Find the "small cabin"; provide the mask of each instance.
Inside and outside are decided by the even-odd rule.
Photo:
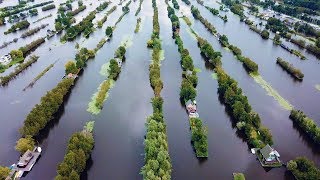
[[[259,150],[261,151],[260,152],[262,156],[263,160],[264,163],[267,164],[271,163],[280,162],[279,157],[280,159],[280,154],[268,144],[263,148]]]
[[[11,61],[12,59],[10,54],[7,54],[3,56],[0,58],[0,63],[4,65],[8,65]]]
[[[191,101],[193,100],[188,100],[186,103],[186,108],[190,116],[191,113],[196,113],[197,112],[196,101],[195,100]]]
[[[18,167],[22,168],[26,167],[33,157],[34,157],[32,151],[28,150],[22,155],[24,156],[21,156],[18,163],[17,164]]]
[[[79,76],[76,74],[75,74],[69,73],[66,77],[70,79],[75,79]]]

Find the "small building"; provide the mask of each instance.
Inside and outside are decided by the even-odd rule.
[[[17,166],[20,168],[22,168],[26,167],[33,157],[34,157],[32,151],[28,150],[22,155],[24,156],[21,156],[18,163],[17,162]]]
[[[79,76],[76,74],[75,74],[69,73],[66,77],[70,79],[75,79]]]
[[[281,167],[281,162],[279,158],[280,158],[280,154],[273,148],[268,144],[263,148],[262,149],[258,149],[258,158],[260,162],[263,167]]]
[[[4,65],[8,65],[12,60],[12,59],[10,54],[7,54],[3,56],[0,58],[0,63]]]
[[[122,65],[122,60],[119,58],[117,58],[115,59],[118,64],[119,67],[123,66]]]

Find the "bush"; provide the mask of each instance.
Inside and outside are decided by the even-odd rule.
[[[22,51],[24,57],[26,57],[28,53],[33,50],[40,46],[41,44],[45,42],[45,38],[40,38],[36,40],[35,40],[23,47],[20,47],[19,50]]]
[[[300,80],[302,80],[304,76],[304,75],[300,70],[296,68],[291,64],[290,64],[282,59],[278,57],[277,60],[277,64],[278,64],[285,70],[294,77]]]
[[[298,110],[291,110],[290,116],[289,117],[296,123],[297,123],[300,128],[312,139],[315,144],[320,144],[320,127],[311,119],[306,116],[302,111]]]
[[[31,136],[27,136],[24,138],[20,138],[17,142],[16,147],[15,145],[15,149],[21,153],[22,154],[23,154],[28,150],[32,151],[34,149],[35,145],[35,141]]]
[[[94,146],[94,139],[92,133],[85,127],[81,132],[77,132],[73,134],[69,140],[66,155],[64,156],[64,160],[58,165],[57,170],[57,175],[55,178],[56,180],[73,179],[80,179],[80,175],[84,170],[86,166],[86,162],[89,158]]]
[[[78,67],[77,69],[76,65],[74,61],[68,61],[65,65],[65,71],[66,75],[70,73],[75,74],[77,74],[78,70]]]
[[[264,39],[269,39],[269,32],[267,30],[263,30],[261,33],[261,37]]]
[[[49,4],[51,5],[44,6],[42,9],[42,11],[46,11],[51,9],[55,9],[53,8],[57,7],[53,4]]]
[[[0,179],[6,179],[6,178],[9,174],[11,170],[7,167],[0,166]]]
[[[287,165],[287,169],[292,172],[296,179],[303,180],[308,180],[315,179],[313,180],[319,179],[320,175],[320,170],[315,166],[313,162],[304,157],[299,157],[295,159],[288,162]]]
[[[110,26],[108,26],[106,30],[106,35],[108,36],[112,36],[113,30],[114,29]]]
[[[11,26],[8,30],[4,32],[4,34],[8,34],[10,33],[18,31],[16,30],[20,30],[27,29],[30,25],[30,23],[26,20],[22,20],[24,21],[21,21]]]

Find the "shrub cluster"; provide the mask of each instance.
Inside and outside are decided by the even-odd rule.
[[[141,18],[138,18],[137,20],[136,27],[134,31],[136,33],[138,33],[140,29]]]
[[[66,34],[61,38],[64,40],[73,40],[75,39],[77,35],[81,34],[81,32],[85,32],[85,34],[86,36],[91,33],[93,25],[92,21],[95,17],[96,13],[96,10],[95,10],[91,12],[90,12],[88,16],[87,16],[80,22],[76,25],[70,27],[66,30]]]
[[[303,48],[307,47],[306,46],[306,42],[304,40],[300,39],[296,39],[292,38],[291,40],[290,38],[290,42],[291,42]]]
[[[195,19],[201,20],[199,21],[213,34],[215,34],[217,32],[214,26],[208,21],[202,17],[198,9],[192,5],[191,7],[191,11]]]
[[[288,28],[283,22],[276,18],[270,17],[272,18],[269,18],[266,25],[266,29],[270,29],[273,33],[279,32],[281,36],[284,36],[289,30]]]
[[[143,0],[139,0],[139,6],[135,13],[135,17],[136,16],[140,13],[142,4],[143,2]]]
[[[40,38],[36,40],[35,40],[23,47],[20,47],[19,49],[23,54],[24,57],[26,57],[29,52],[35,49],[41,45],[41,44],[45,42],[45,38]]]
[[[228,47],[229,46],[228,37],[225,35],[220,36],[222,35],[219,36],[219,41],[222,46],[224,47]]]
[[[244,131],[249,145],[256,148],[261,148],[268,144],[273,145],[272,136],[270,130],[262,126],[261,125],[261,121],[259,116],[257,113],[253,112],[251,107],[246,96],[243,96],[242,89],[238,87],[237,82],[224,72],[222,68],[216,67],[216,72],[218,76],[218,82],[219,86],[218,91],[219,95],[223,98],[223,102],[225,103],[227,107],[231,109],[232,114],[237,123],[241,123],[241,127],[239,124],[239,128]]]
[[[119,75],[121,71],[121,66],[119,66],[117,60],[115,59],[119,59],[123,62],[125,60],[125,56],[126,50],[125,46],[120,46],[116,51],[114,57],[114,59],[111,59],[110,62],[109,70],[109,74],[108,78],[111,79],[116,80]]]
[[[250,73],[258,73],[258,63],[257,65],[254,61],[253,62],[250,58],[239,55],[238,54],[237,59],[242,62],[246,70]]]
[[[173,7],[176,9],[179,9],[180,7],[177,1],[178,0],[172,0]]]
[[[320,48],[314,45],[310,45],[312,44],[308,45],[307,44],[306,48],[308,51],[312,53],[318,57],[320,57]]]
[[[285,70],[289,73],[294,77],[297,79],[302,80],[304,76],[304,75],[300,70],[296,68],[291,64],[290,64],[286,61],[282,59],[279,57],[278,57],[276,62]]]
[[[7,167],[0,166],[0,179],[6,179],[8,175],[9,175],[11,170]]]
[[[44,6],[42,9],[42,11],[45,11],[53,9],[56,7],[54,4],[49,4],[51,5]]]
[[[63,79],[56,87],[46,93],[41,99],[39,104],[35,105],[35,106],[27,116],[23,124],[23,126],[20,130],[20,133],[24,136],[31,135],[29,136],[34,136],[38,134],[40,130],[41,130],[46,126],[49,121],[53,119],[53,115],[56,113],[63,102],[64,101],[64,97],[68,92],[70,88],[73,84],[74,83],[74,79]]]
[[[186,5],[190,5],[191,4],[189,0],[182,0]]]
[[[291,110],[290,116],[289,116],[294,122],[298,124],[298,125],[316,144],[320,144],[320,127],[311,119],[306,116],[302,111],[298,110]]]
[[[81,69],[85,67],[88,59],[90,59],[94,57],[95,57],[95,51],[91,50],[89,50],[86,48],[81,48],[79,52],[79,53],[76,54],[76,59],[75,57],[76,63],[76,67],[79,69]]]
[[[144,141],[145,147],[145,164],[141,170],[141,174],[143,175],[143,179],[147,180],[152,179],[171,179],[171,175],[172,169],[171,161],[168,150],[168,145],[166,131],[166,125],[164,121],[162,108],[163,104],[163,99],[160,97],[156,97],[152,99],[153,114],[147,118],[146,126],[147,130],[145,142]]]
[[[304,157],[297,157],[296,159],[292,160],[287,163],[287,169],[292,172],[292,173],[296,179],[301,180],[308,180],[315,179],[313,180],[319,179],[320,175],[320,171],[315,165],[313,162]]]
[[[99,13],[100,12],[107,8],[108,6],[111,2],[106,1],[104,2],[97,7],[96,9]]]
[[[102,28],[103,25],[106,21],[109,15],[115,11],[117,7],[116,5],[114,6],[109,10],[107,12],[105,16],[99,21],[98,22],[98,28]]]
[[[227,0],[222,0],[221,2],[227,5],[233,13],[239,15],[241,20],[242,19],[245,17],[244,12],[243,6],[242,5],[239,1]]]
[[[197,157],[208,157],[208,147],[207,132],[203,126],[200,118],[189,118],[192,135],[192,142],[193,142]]]
[[[122,7],[122,11],[125,13],[128,13],[130,10],[129,5],[131,4],[131,0],[130,1],[126,3],[126,5]]]
[[[110,79],[109,79],[107,80],[106,80],[101,84],[98,94],[96,98],[95,106],[100,109],[102,109],[103,105],[103,103],[105,100],[107,93],[110,89],[111,87],[111,83],[112,83]]]
[[[269,39],[269,32],[267,30],[263,30],[261,33],[261,37],[264,39]]]
[[[43,29],[50,24],[42,24],[41,26],[31,29],[21,35],[22,38],[25,38],[32,35],[36,33],[42,29]]]
[[[152,98],[153,114],[147,118],[146,127],[147,131],[145,140],[144,142],[145,146],[144,151],[145,149],[145,165],[141,168],[141,172],[143,179],[147,180],[152,179],[171,179],[171,175],[172,169],[171,161],[168,150],[168,145],[166,131],[166,124],[163,117],[163,100],[160,95],[160,92],[162,88],[162,82],[160,78],[160,56],[161,44],[159,38],[159,32],[158,11],[157,7],[156,0],[152,0],[152,5],[154,13],[153,16],[153,32],[151,38],[151,47],[153,48],[152,59],[153,61],[149,68],[150,74],[150,82],[155,94],[155,98]]]
[[[16,30],[20,30],[27,29],[30,25],[30,23],[26,20],[22,20],[24,21],[21,21],[11,26],[8,30],[4,32],[4,34],[8,34],[10,33],[18,31]]]
[[[200,47],[201,54],[203,54],[209,61],[214,67],[220,66],[221,64],[221,58],[222,56],[220,52],[215,52],[211,45],[207,40],[200,38],[202,37],[197,37],[198,43],[199,49]]]
[[[85,128],[81,132],[77,132],[73,134],[69,140],[66,155],[64,156],[64,160],[58,165],[57,170],[57,175],[54,180],[60,180],[71,179],[75,180],[80,179],[80,174],[84,171],[86,166],[86,162],[89,158],[93,149],[94,145],[94,140],[92,132],[92,129],[87,126],[91,126],[90,121]]]
[[[86,9],[86,7],[87,6],[84,5],[80,6],[76,9],[67,13],[68,16],[74,16],[78,14]]]

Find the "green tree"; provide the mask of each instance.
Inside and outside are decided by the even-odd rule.
[[[23,52],[19,50],[12,50],[10,53],[10,54],[12,58],[12,60],[18,60],[22,58],[23,60]]]
[[[7,167],[0,166],[0,179],[3,180],[9,175],[10,171],[11,170]]]
[[[267,30],[263,30],[261,33],[261,37],[264,39],[269,39],[269,32]]]
[[[68,61],[65,65],[65,73],[68,74],[70,73],[75,74],[78,72],[78,69],[74,61]]]
[[[22,154],[26,152],[27,150],[31,150],[31,152],[34,148],[35,143],[34,139],[30,136],[26,136],[25,138],[20,138],[17,142],[16,147],[15,145],[15,149],[21,153]]]
[[[106,29],[106,35],[108,36],[112,36],[113,30],[114,29],[110,26],[109,25]]]

